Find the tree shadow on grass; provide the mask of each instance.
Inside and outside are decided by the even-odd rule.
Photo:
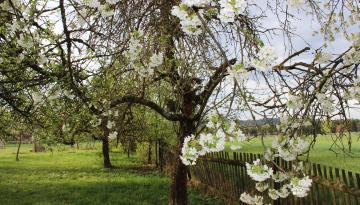
[[[165,182],[156,182],[149,179],[148,183],[129,179],[125,181],[88,183],[75,184],[43,183],[34,185],[30,184],[7,184],[6,186],[2,185],[0,188],[0,204],[36,204],[40,205],[47,204],[95,204],[162,204],[167,204],[167,192],[168,184]]]

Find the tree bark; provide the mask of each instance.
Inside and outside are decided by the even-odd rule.
[[[152,155],[151,157],[152,153],[152,147],[151,149],[152,144],[150,140],[148,146],[148,150],[147,163],[150,164],[151,164],[152,160]]]
[[[102,148],[103,156],[104,168],[110,168],[112,167],[109,155],[109,145],[108,136],[104,136],[102,140]]]
[[[110,160],[109,151],[109,140],[108,138],[110,131],[107,126],[108,120],[109,119],[105,118],[102,121],[101,128],[103,132],[102,141],[102,150],[103,156],[104,168],[112,168],[112,165]]]
[[[194,122],[195,121],[185,120],[180,121],[180,126],[178,138],[178,145],[175,151],[175,160],[174,158],[175,163],[173,171],[172,181],[170,194],[169,201],[169,205],[187,205],[187,176],[188,168],[182,162],[180,158],[181,153],[181,149],[183,145],[185,138],[190,135],[195,131]],[[192,90],[191,85],[184,85],[183,91],[182,102],[182,111],[183,115],[187,118],[191,118],[193,114],[195,106],[194,105],[194,98],[195,94]]]
[[[20,149],[22,142],[22,133],[20,133],[19,136],[19,142],[17,151],[16,156],[16,161],[19,161],[19,155]]]

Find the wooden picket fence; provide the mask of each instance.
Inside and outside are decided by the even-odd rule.
[[[240,204],[239,198],[242,192],[246,192],[251,193],[255,191],[255,182],[246,174],[245,162],[252,162],[262,156],[260,154],[244,153],[235,153],[230,154],[226,152],[221,152],[208,155],[199,159],[196,165],[191,167],[191,171],[192,179],[199,183],[208,187],[216,191],[216,194],[223,198],[229,199],[237,204]],[[360,205],[360,174],[341,169],[309,162],[304,163],[307,174],[313,179],[313,184],[310,192],[307,197],[301,198],[290,197],[276,201],[272,201],[269,197],[264,195],[266,203],[286,205],[340,205]],[[276,163],[284,169],[291,169],[292,163],[282,160],[276,159]]]

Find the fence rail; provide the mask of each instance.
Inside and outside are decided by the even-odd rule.
[[[231,156],[228,152],[221,152],[208,155],[198,160],[197,165],[191,167],[192,177],[198,182],[211,188],[219,195],[234,202],[239,203],[239,196],[245,191],[250,192],[254,191],[255,182],[247,175],[246,170],[245,163],[253,161],[261,156],[260,154],[244,153],[238,153],[234,152]],[[304,163],[306,172],[313,180],[313,184],[310,192],[307,197],[301,198],[290,197],[279,200],[276,204],[293,205],[323,205],[360,205],[360,174],[329,166],[322,165],[310,162]],[[290,169],[293,163],[278,159],[275,162],[284,169]],[[266,196],[266,203],[275,204]]]

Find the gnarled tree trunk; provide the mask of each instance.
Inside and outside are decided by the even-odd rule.
[[[189,135],[193,132],[193,128],[191,127],[189,123],[185,122],[184,124],[183,121],[180,125],[179,142],[175,152],[175,161],[173,170],[171,188],[169,201],[169,205],[186,205],[187,203],[187,166],[184,165],[180,159],[181,151],[185,137]]]
[[[102,150],[103,156],[104,168],[110,168],[112,167],[109,154],[109,143],[108,136],[104,136],[102,140]]]
[[[185,138],[190,135],[195,131],[194,122],[191,120],[184,120],[180,122],[180,129],[178,137],[178,145],[175,152],[175,162],[173,170],[171,189],[170,194],[169,201],[169,205],[187,205],[187,173],[188,169],[182,162],[180,158],[181,153],[181,149],[183,145]],[[183,91],[182,108],[182,112],[186,117],[191,118],[194,111],[194,101],[193,103],[194,96],[194,92],[192,91],[190,86],[186,85]]]
[[[102,141],[102,148],[103,158],[104,168],[112,168],[112,165],[110,160],[109,151],[109,138],[108,138],[110,131],[107,126],[108,119],[106,118],[102,120],[101,128],[103,132]]]

